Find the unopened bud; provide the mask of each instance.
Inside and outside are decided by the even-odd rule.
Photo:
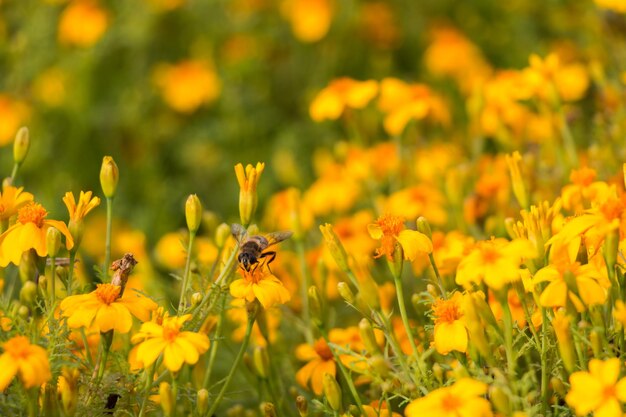
[[[326,223],[326,224],[320,226],[320,230],[324,238],[325,244],[339,268],[344,272],[349,272],[348,260],[348,256],[346,251],[343,245],[335,233],[333,229],[331,224]]]
[[[245,410],[242,404],[237,404],[227,409],[226,413],[226,417],[244,417],[245,415]]]
[[[263,407],[264,411],[264,417],[277,417],[275,406],[271,403],[270,402],[266,402]]]
[[[346,282],[339,282],[337,286],[338,291],[341,296],[346,302],[350,304],[354,304],[355,300],[355,296],[350,287]]]
[[[223,248],[227,240],[231,235],[231,228],[228,224],[224,223],[222,223],[216,228],[215,237],[215,242],[217,247],[219,248]]]
[[[167,382],[161,382],[159,386],[159,392],[161,403],[161,407],[165,415],[169,417],[172,413],[174,405],[174,400],[172,390],[170,384]]]
[[[490,399],[496,410],[506,416],[510,415],[510,405],[509,396],[504,390],[504,389],[498,386],[491,386],[489,390],[489,395]]]
[[[208,410],[208,405],[209,393],[207,389],[203,388],[197,392],[197,401],[196,405],[199,415],[204,415]]]
[[[185,205],[185,211],[186,221],[188,229],[191,234],[195,234],[199,228],[201,223],[202,217],[202,205],[199,199],[196,194],[191,194],[187,199]]]
[[[566,370],[570,373],[574,371],[576,362],[572,337],[570,327],[571,318],[565,314],[565,310],[560,310],[555,313],[552,323],[557,339],[559,352]],[[543,323],[542,326],[547,324]]]
[[[305,397],[300,395],[296,399],[296,407],[300,416],[301,417],[307,417],[308,415],[308,403]]]
[[[370,321],[363,317],[359,323],[359,330],[361,339],[363,342],[367,351],[371,354],[380,353],[380,348],[376,340],[374,332],[372,327]]]
[[[241,224],[245,226],[249,225],[256,210],[258,200],[257,191],[257,185],[264,168],[264,164],[259,162],[255,166],[248,164],[245,169],[242,164],[236,164],[235,169],[236,176],[240,187],[239,203],[239,207]]]
[[[119,171],[117,166],[113,158],[109,156],[104,156],[102,164],[100,174],[100,181],[103,193],[107,198],[112,198],[115,196],[119,180]]]
[[[525,186],[521,174],[520,165],[522,158],[519,152],[515,151],[510,155],[505,155],[506,162],[508,166],[511,177],[511,181],[514,194],[518,202],[522,208],[528,208],[528,199]]]
[[[368,363],[374,371],[384,379],[390,374],[390,368],[389,364],[385,358],[380,354],[376,354],[368,359]]]
[[[36,258],[34,250],[23,251],[19,266],[19,272],[20,280],[24,283],[30,280],[34,280],[36,276],[37,272]]]
[[[600,358],[602,354],[602,344],[601,337],[598,331],[594,329],[589,333],[589,337],[591,344],[592,350],[596,358]]]
[[[21,127],[18,131],[14,140],[13,153],[14,163],[19,165],[23,162],[27,155],[30,146],[29,131],[27,127]]]
[[[321,326],[323,322],[322,304],[319,292],[316,286],[311,286],[308,290],[309,307],[312,321],[318,326]]]
[[[20,291],[19,298],[22,303],[26,305],[32,306],[35,304],[37,296],[37,285],[32,281],[26,281],[23,285]]]
[[[428,221],[425,217],[421,216],[417,219],[416,223],[417,227],[417,231],[418,231],[425,235],[432,241],[432,231],[430,225]]]
[[[55,257],[58,253],[61,246],[61,234],[59,230],[54,227],[49,227],[46,234],[46,245],[49,258],[50,257]]]
[[[342,395],[341,390],[334,376],[328,373],[324,373],[323,378],[323,391],[326,398],[331,408],[336,411],[340,411],[342,404]]]
[[[17,313],[20,317],[25,318],[25,319],[29,317],[30,313],[30,309],[26,306],[24,305],[20,305],[17,311]]]
[[[265,347],[257,346],[253,352],[253,359],[254,369],[257,375],[258,375],[262,378],[267,379],[269,376],[269,358],[267,350]]]
[[[198,306],[201,302],[203,298],[202,294],[199,292],[194,292],[191,297],[191,303],[193,307]]]
[[[555,393],[561,397],[562,398],[564,398],[567,393],[567,389],[564,384],[562,380],[556,377],[552,377],[550,380],[550,384]]]

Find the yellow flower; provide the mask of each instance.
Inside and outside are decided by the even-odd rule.
[[[417,231],[405,229],[403,218],[394,215],[384,214],[374,223],[368,225],[368,232],[373,239],[380,240],[382,246],[376,249],[376,258],[386,255],[389,260],[392,260],[394,252],[399,245],[402,249],[404,254],[404,258],[412,261],[416,259],[419,254],[427,254],[432,252],[432,242],[427,236]]]
[[[86,192],[82,191],[80,193],[78,205],[72,192],[67,192],[63,198],[63,200],[68,210],[70,218],[70,222],[81,222],[88,213],[100,204],[100,198],[96,197],[92,197],[92,192],[90,191]]]
[[[463,322],[464,313],[462,309],[462,301],[463,297],[461,293],[455,292],[449,299],[445,300],[441,298],[435,301],[432,307],[435,325],[434,330],[434,345],[436,350],[442,354],[446,354],[454,350],[461,352],[466,352],[468,344],[468,337],[466,328]]]
[[[565,398],[567,403],[573,408],[578,416],[583,416],[593,412],[595,416],[610,417],[619,417],[623,416],[620,403],[626,402],[626,378],[618,379],[620,372],[620,359],[612,358],[604,361],[597,359],[592,359],[589,363],[589,371],[581,371],[573,373],[570,377],[570,390]]]
[[[67,95],[69,76],[64,71],[57,67],[52,67],[40,73],[34,81],[33,86],[33,94],[37,99],[39,101],[50,107],[59,107],[64,103]]]
[[[96,0],[78,0],[70,3],[62,13],[59,21],[58,38],[63,43],[84,47],[88,47],[96,43],[104,34],[109,24],[109,17],[108,12],[101,7]]]
[[[198,361],[200,355],[208,350],[210,343],[207,335],[188,331],[181,331],[183,324],[190,319],[192,315],[186,315],[179,317],[164,317],[161,325],[154,322],[144,322],[139,331],[131,339],[132,343],[138,343],[136,357],[146,368],[153,364],[159,356],[163,353],[163,364],[172,372],[177,372],[182,367],[183,363],[194,364]]]
[[[313,346],[306,344],[302,344],[297,347],[295,353],[297,359],[309,362],[296,373],[296,381],[304,388],[310,387],[316,395],[321,395],[323,390],[323,377],[325,373],[335,377],[336,373],[336,364],[332,352],[330,348],[324,339],[318,339]]]
[[[0,266],[6,266],[9,262],[19,265],[23,252],[32,249],[36,250],[38,256],[43,257],[48,256],[46,240],[47,231],[50,227],[54,227],[60,231],[66,238],[66,249],[71,249],[74,245],[72,237],[67,227],[63,222],[54,220],[46,220],[47,212],[41,205],[37,203],[30,202],[18,210],[18,218],[16,224],[12,226],[0,236]]]
[[[318,41],[324,37],[329,30],[334,11],[333,8],[332,0],[285,0],[281,6],[281,11],[283,15],[291,24],[292,30],[294,34],[300,41],[309,43]]]
[[[128,333],[132,326],[132,314],[143,322],[150,319],[150,312],[158,307],[155,302],[137,292],[128,290],[120,297],[121,287],[108,283],[104,284],[98,284],[96,289],[90,293],[66,297],[61,303],[60,308],[63,317],[68,317],[67,323],[70,328],[84,327],[88,328],[94,325],[103,333],[112,330],[121,333]]]
[[[46,350],[40,346],[31,344],[28,338],[24,336],[16,336],[3,343],[4,352],[0,357],[0,391],[4,391],[18,372],[21,380],[25,388],[37,387],[52,379],[49,362]]]
[[[479,284],[484,281],[491,289],[498,290],[508,283],[520,280],[520,264],[524,258],[533,258],[536,254],[535,247],[526,239],[516,239],[510,242],[504,239],[491,239],[491,240],[479,242],[474,250],[461,261],[458,267],[456,278],[456,283],[470,289],[473,284]]]
[[[262,306],[267,309],[277,304],[283,304],[290,300],[291,296],[280,280],[271,273],[265,267],[258,267],[247,271],[242,268],[240,270],[242,278],[234,281],[230,285],[230,292],[233,297],[238,298],[242,298],[249,302],[258,299]]]
[[[609,186],[606,182],[598,181],[594,181],[597,174],[595,170],[586,167],[576,170],[572,170],[570,177],[571,184],[564,186],[561,193],[563,208],[574,211],[577,214],[584,211],[592,201],[603,201],[608,198],[611,190]]]
[[[334,80],[325,88],[320,91],[314,99],[310,106],[310,116],[314,121],[319,122],[326,120],[336,120],[341,116],[346,108],[359,109],[366,107],[369,102],[375,97],[378,92],[378,84],[375,80],[359,81],[347,77],[343,77]]]
[[[23,192],[23,187],[18,188],[8,185],[4,185],[0,197],[0,220],[7,220],[16,214],[21,207],[33,201],[33,195],[27,192]]]
[[[462,378],[450,386],[437,389],[431,392],[424,397],[414,400],[405,408],[405,417],[457,417],[461,416],[482,417],[489,417],[493,416],[489,401],[483,397],[487,392],[487,384],[468,378]]]
[[[239,200],[239,204],[240,218],[243,225],[247,226],[250,222],[256,210],[258,202],[257,188],[259,180],[264,170],[265,163],[257,162],[256,166],[248,164],[245,169],[241,163],[238,164],[234,167],[237,180],[240,187]]]
[[[618,13],[626,13],[626,3],[622,0],[594,0],[597,5],[602,8],[608,9]]]
[[[536,97],[549,102],[555,99],[550,95],[556,93],[563,101],[575,101],[581,99],[584,95],[589,85],[589,75],[585,67],[580,64],[562,64],[558,54],[552,53],[543,59],[534,53],[530,57],[530,66],[524,70],[524,75],[528,84]]]
[[[436,225],[444,225],[447,220],[447,214],[445,208],[445,198],[442,192],[436,187],[425,184],[419,184],[419,185],[399,190],[390,195],[385,205],[386,212],[407,218],[417,218],[421,216],[427,218],[430,223]]]
[[[12,142],[18,129],[22,126],[28,117],[30,112],[28,107],[24,102],[12,99],[3,94],[0,94],[0,146],[2,146]]]
[[[213,67],[208,61],[202,60],[193,60],[189,59],[178,63],[174,65],[163,64],[158,67],[155,72],[154,79],[156,84],[159,88],[164,101],[173,109],[181,113],[191,113],[198,109],[201,105],[215,101],[219,96],[221,89],[221,83]]]

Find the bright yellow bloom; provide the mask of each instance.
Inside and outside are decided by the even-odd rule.
[[[404,254],[404,258],[413,261],[421,254],[427,254],[432,252],[432,242],[427,236],[420,232],[412,230],[405,229],[403,217],[386,214],[380,217],[375,223],[368,225],[368,232],[372,238],[381,241],[381,247],[377,248],[375,259],[385,255],[389,260],[393,259],[393,255],[398,246],[402,248]]]
[[[60,308],[63,316],[68,318],[67,323],[70,328],[84,327],[88,328],[94,325],[103,333],[112,330],[121,333],[128,333],[132,326],[132,314],[143,322],[150,320],[150,313],[158,307],[156,303],[138,292],[130,290],[126,290],[121,298],[120,295],[121,287],[108,283],[98,284],[96,289],[90,293],[66,297],[61,303]]]
[[[539,98],[546,101],[551,102],[556,98],[550,95],[556,93],[561,100],[568,101],[575,101],[581,99],[584,95],[589,85],[589,75],[586,68],[580,64],[563,64],[557,54],[551,53],[543,59],[534,53],[530,57],[530,66],[524,70],[524,76],[534,95]]]
[[[489,401],[483,397],[487,392],[488,387],[485,383],[474,380],[470,378],[462,378],[450,386],[437,389],[431,392],[424,397],[414,400],[406,407],[405,412],[406,417],[476,417],[491,417],[493,414]]]
[[[6,266],[10,262],[19,266],[23,252],[31,249],[35,249],[38,256],[43,257],[47,256],[48,252],[46,244],[46,239],[47,231],[50,227],[54,227],[60,231],[66,238],[66,247],[68,250],[72,248],[74,244],[72,237],[67,227],[63,222],[54,220],[46,220],[47,212],[41,205],[37,203],[30,202],[18,210],[18,218],[16,224],[12,226],[0,236],[0,266]]]
[[[52,379],[49,362],[46,350],[40,346],[31,344],[28,338],[24,336],[16,336],[3,343],[4,352],[0,357],[0,392],[5,390],[18,372],[21,380],[25,388],[37,387]]]
[[[454,350],[461,352],[466,352],[468,344],[468,336],[466,328],[463,321],[464,313],[462,307],[463,295],[456,291],[449,299],[445,300],[440,298],[432,305],[435,325],[434,330],[434,345],[436,350],[442,354],[446,354]]]
[[[164,317],[161,325],[154,322],[144,322],[139,331],[131,339],[132,343],[138,343],[136,357],[146,368],[153,364],[159,356],[163,353],[163,364],[172,372],[177,372],[182,367],[183,363],[194,364],[198,361],[200,355],[208,350],[210,343],[206,334],[185,331],[181,331],[183,324],[190,319],[192,315],[186,315],[179,317]]]
[[[309,362],[296,373],[296,380],[301,386],[306,388],[310,387],[316,395],[321,395],[323,390],[323,378],[324,374],[329,374],[335,378],[336,372],[336,364],[332,352],[330,348],[324,339],[318,339],[313,346],[306,344],[302,344],[297,347],[295,353],[297,359]]]
[[[4,94],[0,94],[0,147],[12,142],[18,130],[24,123],[28,117],[30,112],[29,108],[24,102],[10,98]]]
[[[240,163],[234,167],[237,180],[240,187],[239,200],[240,221],[245,227],[249,224],[256,209],[258,203],[257,186],[264,169],[265,163],[257,162],[256,166],[248,164],[244,170],[243,165]]]
[[[470,289],[473,284],[479,284],[484,281],[491,289],[498,290],[508,283],[520,280],[519,268],[524,258],[532,258],[537,255],[535,248],[528,240],[518,239],[509,242],[504,239],[491,239],[491,240],[479,242],[474,250],[461,261],[458,267],[456,278],[456,283]]]
[[[281,6],[281,11],[283,15],[291,24],[292,30],[294,34],[300,41],[310,43],[318,41],[326,35],[330,27],[331,21],[334,13],[334,9],[332,0],[284,0]]]
[[[70,218],[70,222],[81,222],[88,213],[100,204],[100,197],[92,197],[92,192],[90,191],[86,192],[82,191],[80,193],[78,204],[72,192],[67,192],[63,198],[63,200],[68,210]]]
[[[418,185],[396,191],[390,195],[385,204],[385,212],[407,218],[417,218],[421,216],[427,218],[430,223],[436,225],[444,225],[447,220],[447,215],[445,207],[445,198],[442,192],[436,187],[421,183]]]
[[[208,62],[204,60],[185,60],[174,65],[164,64],[160,65],[156,70],[154,76],[154,81],[159,88],[164,101],[173,109],[181,113],[191,113],[198,109],[201,105],[215,101],[219,96],[221,89],[221,83],[212,65]]]
[[[595,170],[584,166],[583,168],[572,171],[569,178],[572,184],[564,186],[561,193],[563,207],[567,210],[571,210],[578,214],[582,212],[589,207],[590,202],[597,201],[605,201],[609,196],[611,190],[608,184],[602,181],[594,181],[597,174]]]
[[[249,302],[253,302],[256,298],[264,308],[269,308],[277,304],[283,304],[290,300],[291,296],[280,280],[265,268],[261,267],[253,268],[249,271],[240,269],[243,278],[233,281],[230,285],[230,292],[233,297],[238,298],[242,298]]]
[[[604,361],[597,359],[592,359],[589,363],[589,371],[581,371],[573,373],[570,377],[570,390],[565,398],[567,402],[575,411],[578,416],[583,416],[593,412],[595,416],[608,417],[619,417],[623,416],[620,403],[626,402],[626,378],[619,379],[620,369],[620,359],[612,358]]]
[[[626,13],[626,3],[622,0],[594,0],[597,5],[602,8],[608,9],[618,13]]]
[[[96,43],[104,34],[109,24],[109,17],[108,12],[99,5],[97,1],[93,0],[78,0],[70,3],[62,13],[59,21],[58,36],[59,40],[63,43],[84,47],[88,47]]]
[[[336,120],[341,116],[346,108],[359,109],[366,107],[369,102],[378,94],[378,84],[375,80],[359,81],[347,77],[343,77],[334,80],[325,88],[320,91],[310,105],[310,116],[315,122],[320,122],[324,120]]]
[[[16,214],[21,207],[33,201],[33,195],[27,192],[23,192],[23,187],[18,188],[5,184],[0,195],[0,220],[7,220]]]
[[[68,92],[69,76],[61,69],[57,67],[52,67],[41,72],[33,82],[33,94],[36,98],[39,101],[50,107],[59,107],[64,103]]]

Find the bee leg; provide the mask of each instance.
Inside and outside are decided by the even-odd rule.
[[[263,252],[259,257],[259,259],[263,258],[267,258],[264,262],[271,274],[272,272],[269,265],[269,264],[274,261],[277,255],[278,254],[274,251],[266,251],[268,252]]]

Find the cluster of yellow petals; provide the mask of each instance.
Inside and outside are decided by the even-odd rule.
[[[310,115],[313,120],[319,122],[325,120],[336,120],[343,114],[346,108],[355,109],[363,109],[378,93],[378,84],[375,80],[361,81],[355,80],[347,77],[343,77],[334,80],[317,94],[310,106]]]
[[[230,284],[230,292],[233,297],[244,299],[249,302],[253,302],[256,298],[265,309],[269,308],[277,304],[283,304],[290,300],[291,296],[280,280],[276,277],[264,266],[260,266],[249,271],[240,268],[242,278],[234,281]]]
[[[622,13],[626,13],[626,3],[622,0],[594,0],[595,2],[599,7],[611,10],[615,12]]]
[[[89,212],[99,205],[101,201],[99,197],[92,197],[92,191],[87,192],[81,191],[79,197],[78,204],[72,192],[68,192],[64,195],[63,200],[69,212],[70,222],[81,222]]]
[[[310,43],[316,42],[323,38],[327,33],[330,27],[334,13],[334,0],[283,0],[281,7],[281,11],[284,17],[290,22],[292,30],[297,39],[303,42]]]
[[[24,336],[16,336],[6,341],[3,345],[4,352],[0,357],[0,392],[5,390],[18,373],[23,386],[27,388],[36,387],[40,386],[51,379],[52,377],[47,353],[45,349],[37,345],[31,344],[28,338]]]
[[[23,191],[23,187],[17,188],[10,185],[4,185],[0,194],[0,220],[5,221],[16,215],[18,210],[28,203],[33,201],[33,194]]]
[[[532,95],[539,98],[550,102],[556,98],[550,96],[551,90],[555,90],[554,92],[560,100],[569,101],[576,101],[583,97],[589,85],[589,75],[583,64],[571,63],[563,63],[560,57],[556,53],[552,53],[543,58],[534,54],[530,56],[530,66],[524,70],[525,80]]]
[[[588,363],[589,371],[574,372],[570,377],[570,390],[565,398],[567,402],[575,411],[577,416],[583,416],[593,412],[594,416],[613,417],[623,417],[622,404],[626,402],[626,378],[619,379],[621,362],[617,357],[605,360],[593,359]]]
[[[405,408],[405,417],[457,417],[461,416],[484,417],[492,417],[493,415],[489,401],[483,397],[487,392],[487,384],[470,378],[462,378],[450,386],[437,389],[429,393],[424,397],[414,400]]]
[[[456,292],[448,299],[438,299],[433,303],[432,308],[435,326],[434,329],[434,346],[437,351],[442,354],[446,354],[452,351],[466,352],[468,344],[468,334],[463,319],[464,315],[463,308],[463,294]]]
[[[102,8],[97,0],[77,0],[69,3],[61,15],[59,23],[58,34],[59,41],[66,44],[84,47],[88,47],[96,43],[105,33],[109,24],[109,15],[107,11]]]
[[[297,347],[295,353],[296,359],[309,362],[301,368],[296,374],[296,381],[302,386],[306,388],[310,387],[316,395],[321,395],[323,390],[323,380],[324,374],[328,374],[334,377],[336,374],[336,364],[334,360],[333,354],[330,348],[324,339],[318,339],[313,346],[306,344],[302,344]]]
[[[380,240],[381,246],[376,249],[376,258],[381,257],[385,255],[389,260],[393,259],[394,253],[400,246],[403,250],[404,258],[413,261],[421,254],[428,254],[432,252],[432,242],[427,236],[420,232],[415,230],[405,229],[404,218],[388,214],[384,214],[374,223],[368,225],[368,232],[373,239]]]

